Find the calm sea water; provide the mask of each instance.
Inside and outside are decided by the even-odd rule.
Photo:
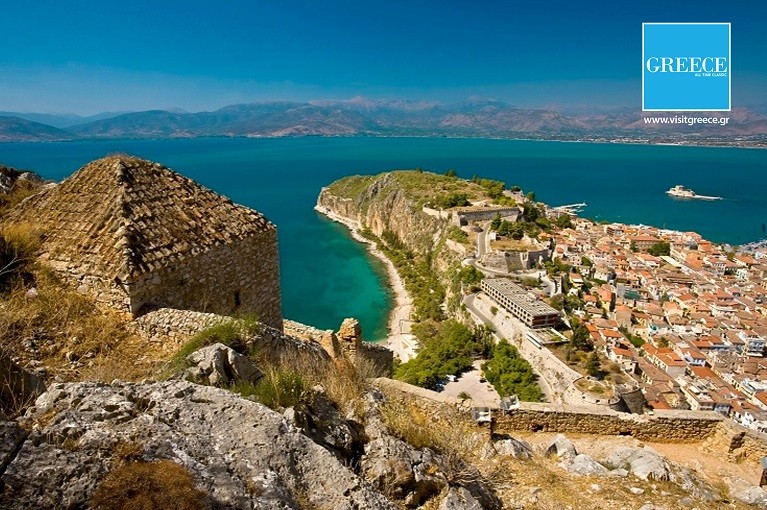
[[[0,144],[0,163],[34,170],[51,179],[62,179],[87,162],[113,152],[125,152],[158,161],[239,202],[259,210],[278,225],[285,316],[321,328],[337,328],[345,316],[358,317],[368,340],[383,337],[392,300],[385,287],[382,265],[366,255],[364,248],[351,239],[344,228],[326,220],[312,210],[320,187],[351,173],[376,173],[394,169],[419,167],[441,172],[454,167],[463,178],[476,174],[535,191],[538,198],[554,206],[586,201],[585,217],[630,223],[641,223],[682,230],[693,230],[716,242],[743,243],[763,238],[763,224],[767,223],[767,154],[766,150],[470,139],[301,138],[295,139],[212,139]],[[664,190],[681,183],[701,194],[723,196],[725,200],[712,202],[671,199]]]

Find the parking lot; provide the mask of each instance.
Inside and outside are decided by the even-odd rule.
[[[481,376],[481,361],[475,361],[472,370],[463,374],[454,382],[448,382],[442,392],[444,396],[456,397],[463,392],[469,395],[473,403],[479,406],[499,405],[500,399],[498,394],[489,382],[480,382]]]

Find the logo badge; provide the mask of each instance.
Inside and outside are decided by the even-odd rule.
[[[642,111],[731,111],[731,23],[642,23]]]

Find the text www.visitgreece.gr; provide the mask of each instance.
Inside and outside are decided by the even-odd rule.
[[[729,120],[729,117],[697,117],[679,116],[667,117],[644,117],[645,124],[686,124],[692,126],[698,124],[710,124],[723,126],[728,124]]]

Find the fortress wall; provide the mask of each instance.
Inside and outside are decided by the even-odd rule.
[[[520,430],[607,435],[622,435],[635,437],[641,440],[664,442],[696,442],[701,441],[714,434],[719,424],[724,418],[715,412],[666,411],[643,415],[630,414],[607,409],[602,410],[584,409],[573,406],[526,403],[522,403],[520,408],[507,414],[496,412],[495,432],[502,433]]]
[[[767,456],[767,436],[763,433],[745,428],[730,420],[723,420],[712,435],[708,438],[704,444],[705,448],[713,452],[726,455],[728,461],[739,462],[745,460],[759,462],[763,457]]]
[[[498,409],[493,409],[494,432],[512,434],[516,431],[538,431],[577,434],[612,435],[626,435],[647,441],[679,443],[688,442],[700,442],[724,433],[719,430],[720,425],[726,421],[724,417],[714,412],[688,411],[657,411],[653,414],[638,415],[620,412],[605,408],[601,410],[574,406],[523,402],[518,409],[505,414]],[[468,413],[472,400],[462,402],[435,392],[390,379],[377,379],[376,384],[389,398],[414,401],[425,409],[435,411],[446,404],[452,404]],[[745,443],[752,455],[758,455],[759,448],[767,448],[767,437],[763,442],[754,434],[745,434]],[[742,431],[746,431],[732,422],[733,427]]]
[[[253,236],[217,246],[194,257],[183,259],[170,266],[151,270],[141,279],[130,285],[131,304],[134,315],[145,307],[160,307],[210,312],[225,315],[237,313],[255,313],[261,323],[282,330],[281,294],[279,276],[279,262],[276,231],[265,231]]]
[[[208,313],[168,308],[160,308],[133,320],[130,324],[139,334],[154,341],[161,341],[170,340],[179,343],[185,342],[204,329],[226,322],[235,321],[232,317]]]

